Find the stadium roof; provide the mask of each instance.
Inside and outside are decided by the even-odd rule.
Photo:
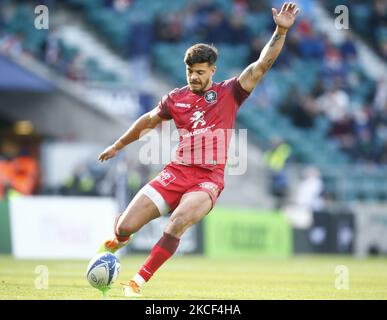
[[[51,91],[55,88],[51,83],[37,76],[29,71],[18,65],[14,63],[5,57],[0,54],[0,90],[14,90],[33,91],[44,92]]]

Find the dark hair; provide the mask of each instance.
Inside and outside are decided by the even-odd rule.
[[[215,63],[217,59],[218,52],[215,46],[201,43],[194,45],[187,49],[186,53],[185,54],[184,61],[186,65],[191,66],[197,63],[205,63],[207,62],[210,66],[215,64]]]

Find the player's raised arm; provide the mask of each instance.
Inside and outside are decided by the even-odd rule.
[[[134,141],[139,140],[140,136],[144,134],[155,127],[164,120],[156,114],[158,110],[156,106],[156,108],[138,118],[125,133],[110,146],[108,147],[100,154],[98,159],[102,162],[114,157],[118,151]]]
[[[238,80],[243,89],[249,92],[253,90],[264,74],[269,70],[281,51],[284,44],[287,31],[292,26],[299,11],[295,3],[289,2],[285,2],[282,7],[280,12],[278,13],[277,9],[272,8],[273,18],[276,25],[276,29],[270,41],[265,46],[262,51],[258,60],[247,67],[238,78]]]

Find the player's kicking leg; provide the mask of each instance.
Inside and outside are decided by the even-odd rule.
[[[183,195],[179,204],[172,214],[163,235],[153,248],[150,254],[144,264],[130,282],[124,285],[124,295],[130,297],[139,296],[141,286],[148,282],[153,275],[161,266],[161,265],[173,255],[177,249],[181,237],[187,229],[201,220],[212,209],[212,201],[208,193],[201,191],[195,191]]]
[[[132,200],[126,209],[124,213],[118,216],[115,222],[114,229],[114,237],[105,240],[97,252],[104,252],[106,251],[114,253],[119,249],[125,246],[129,241],[132,235],[136,232],[143,226],[153,219],[160,217],[160,213],[158,208],[150,198],[146,194],[146,187],[143,187]]]

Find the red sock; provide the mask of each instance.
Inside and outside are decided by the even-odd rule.
[[[115,235],[116,239],[120,242],[127,242],[125,241],[129,240],[130,236],[123,236]]]
[[[153,248],[149,256],[144,264],[138,273],[143,279],[147,282],[166,260],[168,260],[175,252],[179,244],[180,239],[168,234],[164,232],[164,233],[160,240],[156,244]]]

